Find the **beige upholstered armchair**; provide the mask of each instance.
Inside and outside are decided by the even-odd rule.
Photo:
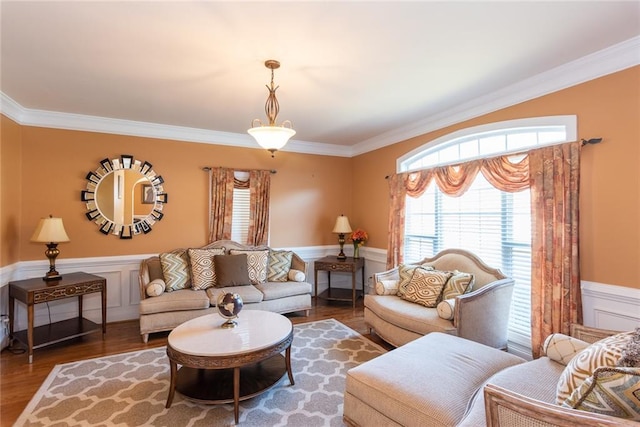
[[[416,264],[426,264],[437,270],[448,271],[459,271],[473,274],[474,280],[471,291],[455,297],[454,308],[449,316],[445,315],[436,308],[429,308],[403,299],[392,292],[387,295],[380,295],[388,284],[401,279],[398,267],[374,275],[374,284],[376,288],[376,295],[366,295],[364,301],[364,320],[369,328],[386,341],[395,346],[399,346],[432,332],[441,332],[472,340],[496,348],[505,349],[507,345],[507,331],[514,280],[505,276],[500,270],[490,267],[471,252],[460,249],[447,249],[430,258],[426,258]]]
[[[487,427],[496,427],[532,426],[541,427],[572,427],[576,426],[595,427],[606,426],[639,427],[639,423],[635,421],[568,408],[536,399],[494,384],[490,382],[484,386],[484,398]],[[607,330],[588,327],[572,323],[570,333],[572,337],[588,343],[593,343],[609,336],[619,333],[618,331]],[[555,385],[555,380],[551,386]]]

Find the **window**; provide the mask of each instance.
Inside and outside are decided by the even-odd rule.
[[[406,198],[404,258],[406,262],[417,261],[425,257],[434,255],[443,249],[457,247],[472,251],[488,264],[501,269],[503,273],[515,280],[515,284],[509,330],[509,341],[530,350],[531,207],[529,190],[513,193],[506,193],[495,188],[479,173],[469,190],[459,198],[445,195],[433,181],[420,198]],[[522,152],[534,147],[575,140],[575,116],[559,116],[498,123],[464,130],[441,138],[415,150],[398,160],[398,168],[401,172],[421,169],[511,153]]]
[[[234,188],[233,195],[232,223],[231,240],[245,244],[247,242],[250,216],[250,191],[248,187],[246,188]],[[241,181],[247,181],[249,178],[249,173],[236,171],[234,174],[235,179]]]

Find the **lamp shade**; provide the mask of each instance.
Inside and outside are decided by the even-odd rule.
[[[31,242],[57,243],[70,241],[70,240],[64,228],[63,223],[61,218],[55,218],[50,216],[49,218],[41,218],[38,225],[31,238]]]
[[[343,234],[350,233],[352,230],[349,223],[348,217],[344,216],[345,215],[340,215],[337,219],[334,228],[332,232],[334,233]]]
[[[286,145],[289,139],[295,135],[295,130],[282,126],[257,126],[249,129],[248,132],[256,141],[260,146],[267,150],[279,150]]]

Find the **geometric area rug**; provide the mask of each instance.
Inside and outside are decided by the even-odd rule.
[[[233,404],[206,405],[189,401],[176,392],[171,408],[165,409],[170,377],[169,363],[165,347],[151,349],[56,365],[16,422],[15,426],[163,426],[175,427],[234,426]],[[294,338],[291,348],[291,360],[295,383],[292,387],[286,374],[273,388],[253,398],[239,402],[239,426],[273,427],[278,426],[342,426],[343,394],[347,370],[387,352],[386,350],[334,319],[324,320],[294,325]]]

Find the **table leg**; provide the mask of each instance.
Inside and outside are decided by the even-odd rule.
[[[315,280],[314,279],[315,287],[315,296],[316,302],[317,304],[318,296],[318,270],[316,269],[314,270]]]
[[[9,339],[13,339],[14,326],[15,306],[15,298],[10,296],[9,299]]]
[[[167,400],[165,407],[168,409],[171,405],[174,397],[175,391],[177,372],[177,365],[174,361],[170,360],[170,385]]]
[[[34,304],[27,304],[28,320],[27,338],[28,350],[28,363],[31,364],[33,360],[34,333]]]
[[[362,289],[363,297],[364,299],[365,291],[365,269],[363,264],[362,271]]]
[[[357,271],[354,269],[352,272],[352,305],[354,309],[356,306],[356,275]]]
[[[234,375],[233,382],[234,380],[234,410],[235,424],[238,424],[239,418],[239,402],[240,380],[240,368],[235,366],[233,375]]]
[[[107,301],[106,286],[106,282],[105,282],[102,287],[101,293],[101,297],[102,319],[102,328],[103,340],[104,338],[106,333],[107,319]]]
[[[288,377],[290,381],[290,385],[295,385],[291,364],[291,346],[288,346],[285,352],[285,360]]]

